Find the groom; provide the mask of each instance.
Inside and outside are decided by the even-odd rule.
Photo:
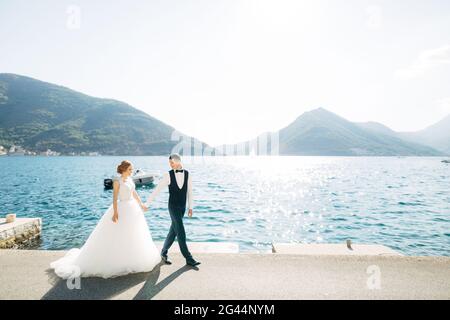
[[[165,186],[169,188],[169,198],[168,205],[171,221],[170,229],[161,252],[161,257],[166,264],[171,264],[167,254],[176,237],[180,248],[180,250],[186,260],[186,264],[192,266],[196,266],[201,263],[194,259],[188,249],[186,242],[186,236],[183,223],[183,219],[186,209],[186,203],[188,199],[189,211],[187,216],[192,217],[192,180],[188,171],[183,169],[181,162],[181,158],[179,154],[171,154],[169,157],[169,164],[172,169],[167,173],[164,174],[163,178],[147,200],[147,207]]]

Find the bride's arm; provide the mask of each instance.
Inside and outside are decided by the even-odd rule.
[[[141,208],[145,211],[147,208],[142,202],[137,192],[135,191],[137,190],[133,190],[133,196],[139,204]]]
[[[117,204],[119,188],[119,182],[117,181],[113,181],[113,208],[114,212],[112,220],[113,222],[117,222],[118,220],[118,208]]]

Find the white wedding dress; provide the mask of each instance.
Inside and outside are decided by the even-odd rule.
[[[98,277],[107,278],[119,276],[131,273],[151,271],[161,260],[160,254],[152,239],[143,211],[133,196],[135,185],[130,177],[125,182],[119,177],[118,210],[118,222],[114,223],[112,219],[113,215],[113,205],[109,207],[81,249],[75,248],[68,251],[65,256],[51,263],[51,267],[59,277],[66,279],[76,277]]]

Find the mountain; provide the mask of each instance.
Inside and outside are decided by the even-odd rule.
[[[409,142],[379,131],[385,131],[385,128],[378,127],[378,133],[371,129],[364,128],[320,107],[319,109],[304,113],[291,124],[279,131],[280,143],[280,153],[294,155],[337,155],[360,156],[427,155],[437,155],[440,153],[431,148],[414,143]]]
[[[279,140],[279,154],[284,155],[338,156],[428,156],[441,155],[442,153],[430,147],[407,141],[395,136],[394,131],[382,125],[373,122],[361,124],[351,122],[323,108],[320,108],[309,112],[306,112],[300,116],[291,124],[277,132]],[[252,145],[252,141],[248,141],[243,144]],[[233,147],[228,146],[229,150],[233,150]],[[263,136],[259,136],[254,141]],[[246,146],[246,151],[250,148]]]
[[[450,155],[450,115],[449,115],[437,123],[427,128],[417,132],[399,133],[399,136],[406,140],[418,142],[432,147],[443,152],[448,155]]]
[[[0,75],[0,145],[9,146],[15,144],[36,151],[41,151],[49,149],[63,153],[80,152],[98,152],[102,154],[121,155],[157,155],[168,154],[179,141],[171,141],[171,135],[176,129],[127,104],[119,101],[92,97],[61,86],[18,75],[5,73]]]
[[[5,73],[0,75],[0,145],[8,147],[15,144],[34,151],[44,151],[48,149],[64,153],[97,152],[108,155],[167,155],[179,141],[171,141],[174,128],[127,104],[116,100],[96,98],[60,86],[23,76]],[[450,116],[424,130],[414,133],[398,133],[381,124],[373,122],[361,123],[354,123],[322,108],[301,114],[293,123],[275,133],[279,139],[279,154],[284,155],[329,155],[352,156],[390,156],[397,155],[414,156],[428,156],[450,154]],[[205,148],[206,144],[192,138],[192,142]],[[244,144],[227,146],[235,150]],[[246,141],[246,150],[250,149],[251,141]],[[256,138],[262,140],[265,134]],[[221,154],[216,147],[215,154]]]
[[[358,123],[359,126],[375,133],[380,133],[390,135],[408,141],[425,145],[431,147],[448,155],[450,155],[450,115],[436,123],[422,130],[414,132],[396,132],[387,127],[382,124],[374,122]]]
[[[356,123],[358,126],[365,130],[367,130],[377,134],[382,134],[387,135],[396,136],[399,134],[398,133],[386,126],[380,123],[376,122],[366,122],[362,123]]]

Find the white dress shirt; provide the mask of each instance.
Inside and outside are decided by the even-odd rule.
[[[156,187],[147,200],[146,204],[149,205],[155,198],[160,192],[163,188],[167,188],[171,182],[171,180],[169,172],[166,172]],[[192,209],[193,205],[192,188],[192,181],[191,174],[189,171],[188,178],[187,192],[188,208]],[[180,189],[183,187],[184,181],[184,172],[175,172],[176,183]]]

